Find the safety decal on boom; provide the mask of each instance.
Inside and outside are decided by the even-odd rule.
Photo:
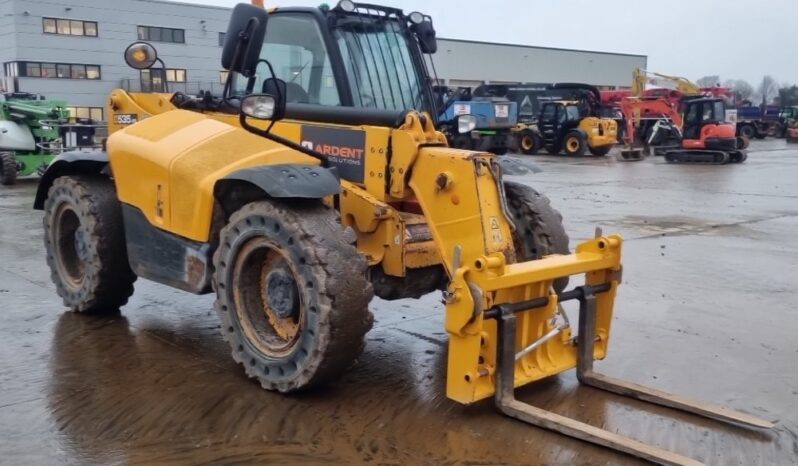
[[[301,145],[326,157],[330,166],[336,167],[340,175],[344,179],[355,182],[364,182],[365,131],[302,125]]]

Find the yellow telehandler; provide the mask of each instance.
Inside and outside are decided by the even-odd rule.
[[[500,411],[523,421],[659,463],[693,465],[699,462],[517,401],[513,389],[576,367],[581,383],[688,412],[760,428],[772,427],[772,423],[721,407],[699,403],[596,373],[592,362],[607,355],[614,300],[621,281],[621,236],[599,233],[570,252],[561,217],[546,197],[527,186],[504,180],[497,155],[449,148],[435,125],[428,61],[438,46],[430,16],[344,0],[334,7],[269,9],[241,3],[233,9],[222,54],[222,67],[230,72],[222,95],[113,91],[108,99],[109,137],[104,151],[61,154],[42,177],[33,207],[43,210],[47,259],[59,296],[75,312],[103,313],[125,305],[138,276],[198,294],[215,292],[222,333],[236,361],[266,389],[289,393],[334,380],[357,359],[373,321],[367,306],[374,295],[389,299],[416,297],[441,289],[445,303],[445,328],[449,337],[446,396],[466,405],[492,396]],[[134,43],[124,52],[127,63],[139,70],[162,64],[150,43]],[[572,329],[561,303],[572,300],[579,302],[578,326]],[[473,119],[463,114],[458,122],[461,133],[472,130]],[[569,276],[583,275],[584,284],[567,289]]]

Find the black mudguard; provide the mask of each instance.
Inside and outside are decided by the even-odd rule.
[[[89,150],[83,151],[78,150],[61,153],[52,161],[41,178],[40,178],[34,203],[34,209],[43,210],[45,201],[50,187],[56,178],[66,175],[73,175],[85,173],[103,173],[107,172],[109,159],[106,152],[99,150]]]
[[[227,182],[232,181],[241,181],[249,183],[259,188],[272,198],[305,198],[316,199],[331,195],[340,194],[340,182],[337,172],[333,169],[313,165],[299,164],[280,164],[245,168],[231,173],[219,180],[216,185],[217,190]]]

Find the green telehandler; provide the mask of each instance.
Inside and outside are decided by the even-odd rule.
[[[69,115],[66,102],[59,100],[48,100],[39,95],[15,92],[0,95],[0,183],[4,185],[13,185],[18,176],[27,176],[42,172],[63,148],[62,128],[68,127]]]

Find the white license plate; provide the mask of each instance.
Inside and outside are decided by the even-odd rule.
[[[508,118],[509,116],[509,105],[496,105],[494,106],[496,117],[499,118]]]

